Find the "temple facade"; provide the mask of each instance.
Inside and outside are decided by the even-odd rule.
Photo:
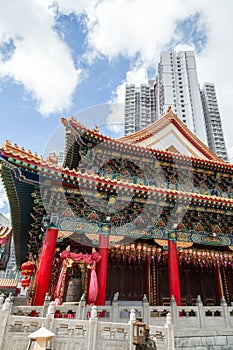
[[[151,305],[168,305],[172,295],[178,305],[195,305],[198,294],[205,305],[218,305],[224,295],[229,306],[233,299],[233,189],[232,184],[233,166],[221,160],[190,132],[178,117],[169,109],[165,116],[145,129],[119,139],[114,139],[100,134],[98,128],[91,130],[77,122],[74,118],[62,119],[66,132],[65,160],[63,166],[58,166],[54,158],[44,159],[7,141],[0,150],[1,175],[10,203],[17,267],[29,261],[22,269],[24,275],[23,286],[27,288],[28,304],[42,306],[47,292],[57,305],[78,300],[84,293],[89,304],[106,305],[116,298],[122,302],[141,301],[145,296]]]

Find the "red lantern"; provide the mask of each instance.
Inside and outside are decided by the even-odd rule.
[[[30,278],[27,277],[21,280],[21,286],[24,288],[28,287],[30,284],[30,280],[31,282]]]
[[[26,261],[28,262],[23,263],[21,267],[21,272],[23,276],[32,276],[34,268],[35,268],[35,263],[30,261]]]

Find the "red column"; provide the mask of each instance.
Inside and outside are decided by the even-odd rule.
[[[180,305],[180,289],[179,270],[178,266],[177,247],[173,240],[169,239],[168,242],[168,268],[169,280],[170,298],[173,294],[175,299],[178,306]]]
[[[96,305],[105,305],[106,295],[107,276],[108,260],[108,253],[109,235],[105,236],[101,233],[99,236],[99,242],[98,251],[101,257],[101,258],[97,265],[97,269],[98,287],[98,293],[96,301]]]
[[[35,288],[34,292],[33,305],[38,306],[42,306],[44,303],[45,296],[48,291],[53,263],[56,244],[57,237],[58,233],[58,229],[54,228],[48,228],[46,232],[45,239],[42,246],[42,250],[39,258],[39,262],[35,282]]]

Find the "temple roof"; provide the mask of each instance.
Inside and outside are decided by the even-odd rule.
[[[73,116],[69,119],[62,118],[62,122],[66,128],[66,152],[67,156],[73,158],[66,164],[71,168],[77,165],[76,159],[78,151],[74,147],[78,137],[79,146],[90,143],[99,144],[103,142],[109,145],[114,149],[135,153],[147,154],[149,152],[153,154],[157,157],[162,157],[166,159],[172,158],[184,162],[193,162],[209,167],[233,168],[229,163],[226,163],[213,152],[189,130],[181,120],[169,109],[166,115],[146,128],[133,134],[116,139],[99,133],[98,129],[91,130],[77,121]],[[73,149],[70,156],[68,150]]]
[[[50,176],[53,175],[54,179],[63,177],[65,181],[66,177],[68,180],[74,184],[79,181],[83,181],[95,184],[97,180],[103,184],[115,186],[120,187],[127,189],[137,190],[144,191],[152,193],[160,193],[165,195],[178,196],[183,196],[189,198],[197,198],[204,201],[219,202],[224,203],[233,204],[233,199],[229,198],[226,198],[193,192],[163,188],[157,186],[153,186],[121,180],[114,179],[99,175],[91,171],[89,172],[82,172],[78,169],[61,168],[61,167],[52,162],[31,154],[30,150],[28,153],[24,150],[15,145],[11,145],[8,140],[2,147],[3,155],[17,159],[19,167],[21,166],[33,169],[35,173],[42,175],[50,174]],[[233,171],[233,166],[226,163],[223,164],[227,166]],[[34,168],[33,165],[37,165],[39,167]],[[26,161],[28,165],[24,164],[22,163]]]
[[[91,216],[100,216],[99,220],[106,219],[101,211],[101,205],[112,205],[111,201],[121,193],[123,197],[134,198],[127,207],[127,213],[122,209],[118,210],[118,216],[125,216],[140,217],[140,210],[143,210],[144,202],[143,197],[150,204],[166,207],[167,213],[162,212],[161,217],[153,215],[152,229],[169,213],[170,203],[187,203],[187,210],[186,221],[187,232],[195,231],[194,219],[198,210],[205,219],[203,231],[213,232],[217,223],[221,221],[220,230],[226,234],[228,227],[233,231],[233,221],[231,213],[233,209],[233,187],[231,188],[233,176],[233,166],[222,161],[191,133],[170,109],[165,116],[149,127],[135,134],[119,139],[115,139],[100,134],[98,129],[92,130],[82,125],[72,117],[68,120],[63,118],[62,122],[66,129],[66,163],[63,167],[56,165],[56,160],[51,158],[45,159],[8,141],[1,147],[0,152],[1,173],[10,203],[15,244],[17,265],[25,261],[28,251],[28,247],[37,249],[38,238],[40,234],[42,219],[48,208],[48,203],[51,202],[52,210],[61,208],[57,195],[56,188],[60,188],[65,194],[67,201],[75,211],[80,220],[92,221]],[[47,198],[41,196],[43,180],[47,193]],[[86,200],[91,195],[91,206],[81,196],[85,191]],[[207,222],[212,214],[213,226],[208,228]],[[156,149],[159,143],[163,143],[165,149]],[[97,170],[93,170],[94,160],[99,166]],[[231,237],[226,241],[222,244],[231,245]],[[82,169],[83,158],[88,166]],[[103,156],[109,152],[110,156],[105,160]],[[127,164],[126,168],[121,172],[123,165]],[[125,220],[126,224],[130,221],[131,217]],[[140,161],[144,161],[142,168]],[[191,230],[187,225],[192,225]],[[169,140],[168,134],[172,136]]]
[[[147,127],[135,133],[120,138],[121,141],[134,144],[141,145],[145,147],[170,150],[174,152],[180,153],[184,155],[189,155],[196,158],[200,158],[223,162],[223,161],[189,130],[183,122],[172,112],[170,107],[167,112],[164,116]]]
[[[0,278],[0,289],[5,289],[16,288],[18,283],[18,279],[2,278]]]

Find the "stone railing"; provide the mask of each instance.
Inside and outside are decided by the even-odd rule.
[[[233,307],[227,305],[224,297],[222,298],[220,306],[204,306],[199,296],[194,306],[177,306],[173,297],[169,306],[150,306],[145,297],[141,303],[133,305],[133,303],[124,303],[114,299],[111,305],[101,306],[87,306],[84,297],[78,303],[72,304],[64,304],[60,306],[56,306],[46,298],[44,306],[14,306],[12,300],[6,300],[5,304],[0,305],[0,349],[4,350],[13,349],[21,350],[25,348],[28,335],[36,330],[43,324],[57,335],[54,341],[56,350],[65,350],[64,344],[72,345],[72,349],[78,349],[89,350],[117,348],[123,349],[133,349],[132,340],[132,322],[137,317],[142,317],[144,323],[150,327],[150,333],[156,344],[157,348],[163,350],[174,349],[174,329],[176,334],[192,331],[196,334],[217,330],[221,333],[226,332],[230,333],[233,328]],[[17,345],[19,338],[23,345]],[[93,317],[93,309],[95,312],[95,317]]]
[[[136,315],[143,315],[143,308],[139,307],[137,313],[133,309],[128,315],[128,308],[119,306],[118,311],[114,315],[113,306],[102,307],[90,306],[85,305],[85,301],[80,301],[78,305],[65,305],[56,307],[51,303],[45,302],[44,307],[14,306],[12,301],[8,302],[0,306],[0,321],[1,325],[0,336],[0,350],[21,350],[26,349],[29,341],[28,335],[38,329],[43,325],[55,334],[54,341],[54,349],[59,350],[73,349],[76,350],[106,350],[110,349],[133,350],[134,348],[132,335],[133,323],[136,319]],[[150,337],[156,345],[156,349],[161,350],[174,350],[174,344],[173,325],[171,321],[171,315],[163,318],[164,322],[162,326],[152,326]],[[121,322],[112,321],[111,319],[118,317]],[[123,312],[123,317],[119,317]]]
[[[187,306],[185,307],[177,306],[173,298],[171,301],[171,312],[173,319],[175,328],[209,328],[224,329],[233,327],[233,307],[229,307],[226,302],[223,296],[220,306],[203,306],[201,299],[197,298],[196,306]]]
[[[135,310],[136,317],[142,317],[143,321],[148,325],[164,326],[167,313],[171,313],[174,325],[177,328],[190,327],[202,328],[209,327],[233,327],[233,307],[227,306],[224,296],[220,306],[203,306],[202,302],[198,296],[196,306],[177,306],[175,300],[172,298],[169,306],[150,306],[147,300],[145,299],[140,303],[133,305],[133,303],[124,303],[117,300],[113,300],[111,305],[97,306],[97,315],[100,321],[105,322],[127,323],[129,319],[131,310]],[[91,306],[86,304],[84,299],[75,304],[65,304],[58,306],[51,305],[46,300],[44,306],[39,307],[25,306],[13,306],[11,312],[13,315],[24,316],[45,317],[50,307],[54,308],[54,317],[64,319],[69,318],[69,319],[73,318],[81,320],[88,320],[91,312]]]
[[[123,350],[128,350],[130,347],[130,325],[126,324],[119,324],[104,322],[99,322],[98,319],[89,320],[63,319],[54,318],[52,314],[45,317],[30,317],[10,315],[8,319],[2,339],[1,350],[20,350],[26,349],[29,341],[28,335],[38,329],[43,325],[48,329],[55,333],[54,342],[54,348],[57,350],[72,349],[76,350],[80,349],[87,350],[106,349],[119,348]]]
[[[171,307],[169,306],[166,307],[162,306],[151,306],[147,303],[143,303],[142,305],[122,305],[117,302],[113,302],[112,305],[101,306],[97,306],[97,314],[99,319],[103,322],[108,322],[127,323],[129,319],[132,309],[135,311],[136,317],[142,317],[142,318],[146,324],[156,325],[161,326],[165,324],[166,316],[168,312],[171,312]],[[73,318],[83,320],[88,320],[91,312],[92,307],[81,302],[78,305],[66,304],[59,306],[54,307],[54,317],[63,319],[68,318]],[[49,306],[40,307],[26,306],[13,306],[11,313],[16,316],[22,316],[45,317],[48,310]]]

